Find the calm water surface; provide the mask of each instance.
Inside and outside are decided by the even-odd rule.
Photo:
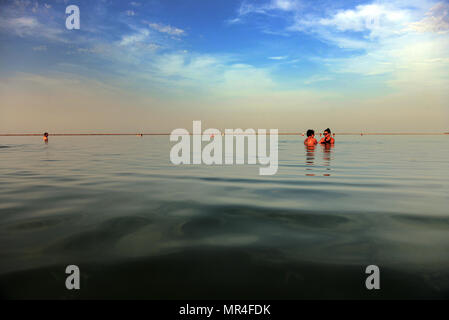
[[[279,170],[275,176],[259,176],[258,165],[220,166],[173,166],[169,160],[169,136],[143,136],[91,137],[51,137],[48,145],[43,144],[40,137],[0,137],[0,295],[5,298],[148,298],[152,299],[267,298],[449,298],[449,136],[338,136],[335,148],[307,150],[302,144],[303,137],[279,136]],[[381,272],[381,291],[368,291],[365,287],[365,267],[371,264],[379,265]],[[71,263],[81,268],[81,291],[65,290],[65,267]]]

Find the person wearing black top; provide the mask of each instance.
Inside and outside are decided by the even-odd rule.
[[[335,139],[331,137],[331,131],[328,127],[324,132],[324,137],[320,140],[320,144],[325,145],[333,145],[335,143]]]

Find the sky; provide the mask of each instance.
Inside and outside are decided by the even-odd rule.
[[[50,1],[17,0],[11,1],[0,0],[0,133],[30,133],[47,131],[51,133],[124,132],[170,132],[176,128],[186,128],[191,132],[193,120],[201,120],[204,128],[276,128],[282,131],[322,130],[329,127],[335,132],[449,132],[449,2],[428,0],[358,1],[324,0],[307,1],[303,0],[148,0],[125,1],[111,0],[81,1],[70,0]],[[80,12],[80,29],[67,30],[66,25],[66,8],[70,5],[78,5]]]

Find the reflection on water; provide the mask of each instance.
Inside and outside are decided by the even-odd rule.
[[[306,172],[305,176],[315,176],[319,175],[326,176],[330,176],[331,167],[332,151],[335,145],[323,144],[325,145],[320,145],[321,149],[322,157],[323,161],[322,166],[315,164],[315,160],[316,154],[315,156],[317,146],[305,146],[305,152],[306,156],[305,159],[306,166],[305,168]],[[322,174],[323,167],[326,172]]]
[[[306,154],[306,170],[310,171],[314,170],[315,166],[315,146],[305,146]],[[306,176],[315,176],[315,174],[313,173],[306,173]]]
[[[222,298],[449,298],[449,183],[449,139],[445,136],[400,137],[352,136],[340,137],[335,148],[318,147],[303,150],[303,141],[287,136],[279,140],[279,170],[275,176],[258,176],[258,165],[224,166],[172,166],[169,160],[170,145],[167,137],[54,137],[48,145],[42,143],[41,137],[0,138],[0,296],[7,298],[134,298],[171,299]],[[81,290],[76,293],[64,289],[65,266],[76,263],[81,269]],[[365,289],[365,267],[371,264],[379,265],[381,272],[381,290],[374,293]],[[426,145],[425,155],[421,145]]]
[[[329,171],[331,170],[331,164],[332,150],[334,147],[334,145],[330,144],[323,144],[322,146],[321,144],[323,155],[324,165],[326,170]],[[332,174],[328,173],[323,173],[323,176],[329,176]]]

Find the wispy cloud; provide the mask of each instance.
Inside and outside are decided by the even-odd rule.
[[[449,3],[441,2],[432,7],[426,14],[426,17],[421,20],[417,22],[412,23],[409,25],[411,29],[420,32],[431,32],[440,33],[444,34],[449,32]]]
[[[186,88],[209,92],[212,96],[221,95],[252,95],[258,91],[271,89],[276,86],[272,78],[268,69],[260,68],[247,64],[238,63],[236,60],[228,56],[192,53],[175,53],[173,54],[165,54],[157,57],[152,63],[152,69],[156,71],[152,78],[157,76],[160,82],[169,82],[173,87]]]
[[[128,35],[124,35],[119,43],[122,46],[133,45],[137,43],[145,41],[149,37],[150,33],[149,30],[145,29],[138,29],[135,33]]]
[[[398,36],[406,32],[406,26],[412,21],[416,13],[407,7],[398,6],[392,2],[387,4],[381,4],[375,3],[359,5],[352,9],[341,9],[324,16],[309,15],[304,17],[300,16],[295,16],[294,23],[287,28],[289,31],[310,33],[327,42],[332,43],[342,48],[359,50],[369,47],[371,42],[384,38]]]
[[[241,16],[253,13],[262,14],[269,14],[273,11],[282,11],[287,12],[296,11],[300,9],[300,2],[297,0],[272,0],[267,2],[257,3],[246,1],[242,2],[238,10],[238,15]]]
[[[344,74],[366,77],[376,76],[379,84],[403,92],[412,92],[417,86],[430,91],[440,92],[441,88],[449,87],[449,63],[449,4],[445,1],[437,3],[431,0],[408,2],[397,0],[390,1],[374,0],[372,2],[341,8],[336,4],[330,8],[315,8],[309,11],[297,3],[275,6],[273,1],[256,4],[245,2],[239,7],[237,17],[241,23],[251,23],[254,15],[276,15],[277,20],[263,19],[266,28],[278,29],[280,33],[294,34],[306,34],[340,50],[332,50],[332,55],[315,56],[311,59],[328,70],[318,76],[306,78],[302,83],[308,85],[340,77]],[[286,24],[276,23],[281,18]],[[253,21],[259,22],[256,16]],[[258,28],[263,32],[263,28]]]
[[[6,19],[2,22],[0,23],[0,27],[2,27],[11,31],[20,36],[30,35],[34,33],[36,28],[38,28],[40,25],[36,18],[32,17],[27,17],[23,17]]]
[[[185,31],[179,28],[168,25],[165,25],[160,23],[156,23],[146,22],[150,28],[151,28],[159,32],[164,33],[175,36],[183,36],[186,34]]]
[[[225,21],[225,22],[230,25],[235,24],[241,23],[242,21],[242,19],[240,18],[232,18]]]
[[[44,38],[49,40],[65,42],[66,40],[62,36],[63,30],[55,26],[54,23],[44,24],[39,22],[37,18],[30,16],[25,16],[9,18],[9,17],[2,18],[0,14],[0,30],[20,37],[31,37]]]
[[[381,35],[382,31],[387,31],[396,30],[402,26],[406,22],[410,20],[410,13],[405,9],[401,9],[386,5],[376,4],[357,5],[355,9],[341,10],[331,16],[331,17],[319,19],[317,23],[323,26],[328,26],[336,28],[339,31],[352,31],[361,32],[365,31],[369,33],[370,37]]]
[[[271,56],[273,57],[268,57],[268,59],[273,60],[283,60],[287,59],[287,56]]]

